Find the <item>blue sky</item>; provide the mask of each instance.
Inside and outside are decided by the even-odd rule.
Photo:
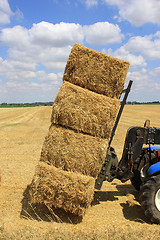
[[[16,102],[54,101],[56,95],[62,82],[65,65],[72,47],[75,42],[99,51],[121,59],[128,60],[131,64],[126,81],[126,85],[131,78],[134,83],[128,100],[145,102],[150,101],[160,101],[160,6],[160,0],[60,0],[26,0],[0,0],[0,103],[5,102],[9,103]]]

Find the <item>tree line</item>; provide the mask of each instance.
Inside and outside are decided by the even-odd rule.
[[[0,107],[28,107],[43,106],[52,106],[53,104],[53,102],[41,102],[27,103],[4,103],[6,102],[2,103],[1,102]]]
[[[52,106],[54,102],[41,102],[25,103],[4,103],[6,102],[0,104],[1,109],[3,107],[28,107],[43,106]],[[126,104],[130,105],[143,104],[160,104],[160,101],[146,102],[129,101],[128,101]]]
[[[133,101],[129,101],[125,104],[135,105],[136,104],[160,104],[160,101],[146,102],[141,102]]]

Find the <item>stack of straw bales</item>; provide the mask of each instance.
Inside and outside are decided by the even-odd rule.
[[[42,149],[40,161],[37,167],[31,186],[30,192],[31,202],[36,203],[42,203],[63,209],[79,216],[83,216],[87,207],[91,204],[94,192],[94,178],[97,177],[105,158],[108,143],[115,120],[119,109],[120,103],[119,98],[121,94],[129,67],[129,63],[98,52],[75,43],[72,49],[68,60],[66,66],[63,79],[63,83],[53,105],[53,109],[51,119],[51,125],[48,134],[45,139]]]

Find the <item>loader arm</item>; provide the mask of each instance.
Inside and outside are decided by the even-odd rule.
[[[108,149],[106,156],[105,163],[104,163],[100,172],[97,179],[96,178],[95,188],[100,190],[100,189],[104,180],[110,181],[114,181],[112,180],[116,178],[124,182],[132,178],[133,176],[133,167],[136,160],[140,155],[142,152],[143,144],[148,144],[149,146],[152,144],[160,144],[160,128],[149,127],[148,123],[147,125],[148,119],[143,126],[147,126],[145,127],[132,127],[128,129],[126,136],[122,157],[119,163],[115,152],[113,148]],[[103,175],[103,182],[102,180],[102,174]]]
[[[124,89],[122,93],[126,93],[125,94],[123,98],[123,101],[121,102],[121,106],[118,113],[111,135],[110,140],[108,144],[107,152],[105,160],[103,164],[100,172],[95,182],[95,188],[99,190],[100,190],[102,185],[103,181],[108,180],[108,181],[114,177],[115,169],[117,169],[118,163],[118,159],[114,150],[111,146],[111,143],[115,134],[116,130],[117,127],[121,116],[125,105],[126,103],[127,98],[132,86],[133,82],[134,81],[130,80],[126,89]],[[111,173],[111,172],[113,172],[113,177]],[[107,177],[108,175],[108,179]]]

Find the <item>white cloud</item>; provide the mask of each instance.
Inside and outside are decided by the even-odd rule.
[[[2,29],[0,37],[2,44],[11,47],[16,47],[18,49],[24,49],[24,47],[30,48],[28,47],[30,46],[29,31],[27,29],[21,26],[16,26],[12,28],[6,28]]]
[[[12,12],[12,11],[9,5],[8,0],[0,0],[0,24],[9,24],[10,22],[10,18],[14,16],[18,19],[16,20],[22,19],[23,17],[23,13],[19,10],[21,9],[17,9],[16,12]]]
[[[149,35],[145,36],[144,37],[140,36],[133,37],[129,39],[128,43],[125,44],[125,48],[130,51],[135,52],[140,52],[143,56],[149,60],[159,60],[160,58],[160,36],[158,31],[156,34]]]
[[[158,101],[160,100],[159,97],[160,83],[157,83],[157,81],[149,75],[149,73],[147,69],[143,68],[142,69],[141,71],[129,72],[127,76],[128,81],[130,79],[134,80],[133,81],[133,83],[132,90],[129,96],[129,100],[134,101],[141,101],[145,102],[152,101]]]
[[[107,51],[105,50],[103,50],[103,52],[120,59],[127,61],[129,61],[131,65],[130,67],[136,68],[137,67],[146,67],[147,64],[144,58],[142,57],[144,56],[138,55],[138,56],[131,53],[124,47],[126,46],[123,46],[121,47],[115,51],[113,53],[112,49],[108,49]]]
[[[155,86],[156,90],[160,91],[160,83],[155,83]]]
[[[156,68],[149,71],[151,72],[149,72],[152,76],[159,77],[160,75],[160,67],[158,67]]]
[[[81,43],[83,40],[84,36],[82,31],[82,27],[80,24],[70,23],[66,23],[62,22],[58,24],[54,24],[46,22],[41,22],[37,24],[33,24],[33,26],[30,30],[29,33],[31,37],[31,42],[34,44],[38,44],[42,46],[46,46],[50,47],[54,46],[55,47],[61,47],[65,46],[69,44],[74,44],[72,43],[77,42]]]
[[[13,14],[13,12],[11,10],[9,5],[8,0],[1,0],[0,3],[0,24],[6,24],[10,23],[10,18]]]
[[[17,9],[15,13],[14,14],[14,15],[18,21],[24,18],[24,16],[22,12],[21,13],[20,9]]]
[[[152,82],[153,84],[153,82],[149,77],[146,69],[144,68],[143,67],[141,71],[129,72],[127,78],[129,79],[133,79],[134,81],[134,90],[138,91],[139,92],[140,92],[145,89],[145,91],[147,90],[148,86],[150,86],[151,83],[152,85],[153,86]]]
[[[34,76],[38,81],[42,83],[47,82],[53,83],[54,84],[58,84],[59,82],[62,78],[62,74],[58,73],[60,74],[51,73],[47,74],[46,72],[41,70],[42,71],[38,71],[34,73]]]
[[[31,81],[36,80],[40,82],[48,82],[52,81],[54,84],[61,80],[62,78],[62,72],[56,73],[46,73],[45,71],[41,70],[36,70],[36,63],[30,63],[20,62],[9,60],[11,61],[4,60],[0,66],[0,76],[6,77],[5,78],[9,81],[15,81],[15,80],[23,83],[25,81]]]
[[[118,25],[116,25],[106,22],[98,22],[96,23],[88,26],[84,26],[84,30],[87,42],[91,44],[100,45],[105,45],[111,43],[117,43],[121,42],[123,37],[124,37]]]
[[[98,0],[84,0],[85,3],[88,9],[89,8],[95,6],[99,5],[98,4]]]
[[[125,20],[129,21],[131,23],[136,26],[140,26],[148,22],[155,23],[159,25],[160,23],[160,13],[159,15],[160,9],[160,1],[158,0],[104,0],[105,3],[109,5],[117,6],[119,10],[119,14],[122,19]]]
[[[61,83],[55,86],[52,81],[49,84],[44,82],[40,83],[38,82],[34,82],[22,81],[24,82],[14,81],[15,80],[7,82],[7,84],[3,86],[3,91],[1,91],[0,100],[2,102],[26,102],[53,101],[58,91],[58,87],[59,87]]]
[[[13,47],[15,46],[20,49],[25,47],[29,48],[29,47],[34,45],[34,47],[38,45],[42,47],[63,47],[67,45],[72,44],[75,42],[79,42],[80,43],[83,41],[84,35],[82,31],[82,26],[78,24],[72,23],[64,23],[62,22],[58,24],[54,24],[46,22],[41,22],[37,24],[33,24],[32,28],[30,29],[29,30],[21,26],[16,26],[12,28],[8,28],[2,29],[2,33],[0,37],[0,40],[5,44]]]
[[[26,102],[45,101],[54,101],[55,96],[58,91],[58,89],[62,83],[62,73],[54,74],[55,73],[50,73],[48,74],[44,71],[20,71],[18,74],[17,72],[13,73],[9,72],[9,76],[6,76],[8,80],[5,84],[1,83],[1,90],[0,101],[3,102]]]
[[[143,36],[145,37],[139,36],[135,36],[130,38],[127,43],[115,51],[113,53],[112,49],[104,50],[105,52],[118,58],[124,59],[125,60],[130,61],[131,65],[134,67],[138,66],[145,67],[147,63],[145,62],[148,60],[160,60],[160,33],[159,31],[154,34]]]

